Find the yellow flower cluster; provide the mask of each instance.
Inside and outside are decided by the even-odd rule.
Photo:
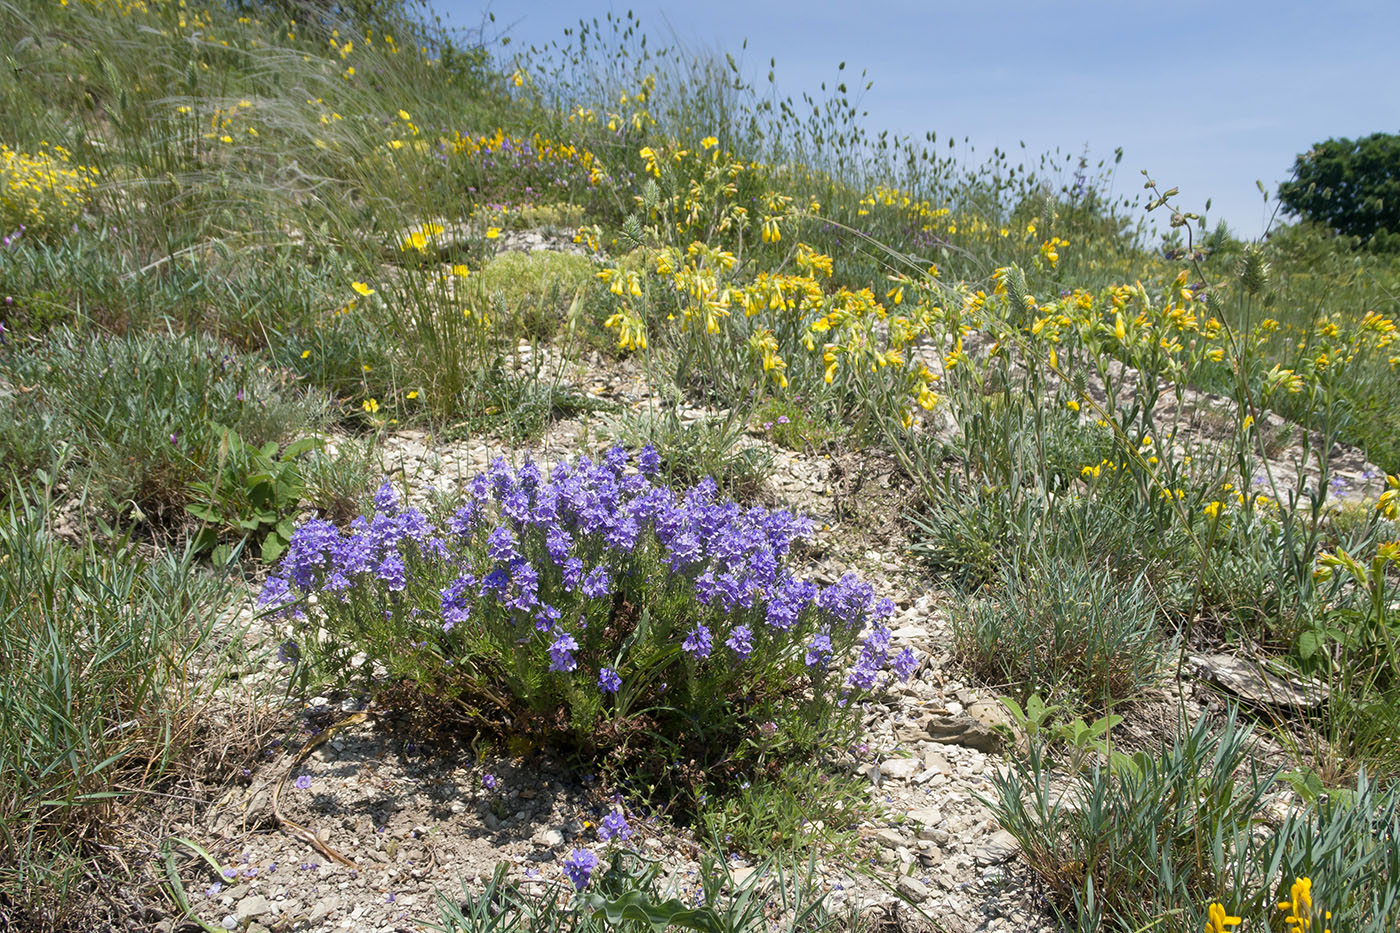
[[[1207,922],[1204,933],[1232,933],[1230,928],[1237,926],[1243,922],[1241,917],[1229,915],[1220,903],[1209,904]]]
[[[786,361],[780,356],[776,337],[769,328],[760,328],[751,335],[748,341],[749,350],[760,362],[764,372],[769,374],[780,387],[787,388],[789,383],[786,374]]]
[[[1055,367],[1055,346],[1078,345],[1097,357],[1116,356],[1178,379],[1194,367],[1224,363],[1230,343],[1220,320],[1205,313],[1201,301],[1186,284],[1188,274],[1182,270],[1158,296],[1151,295],[1141,282],[1110,287],[1096,296],[1080,288],[1044,303],[1026,294],[1024,309],[1007,306],[1006,278],[1010,268],[996,270],[992,297],[1000,301],[970,300],[967,308],[970,327],[992,330],[1009,322],[1042,347]],[[1359,322],[1323,317],[1299,343],[1312,351],[1293,368],[1276,363],[1262,378],[1264,395],[1301,392],[1324,375],[1367,355],[1384,351],[1397,341],[1395,322],[1375,312],[1368,312]],[[1239,344],[1240,352],[1260,352],[1281,328],[1277,321],[1265,318]]]
[[[1295,880],[1290,890],[1289,899],[1278,904],[1279,911],[1289,911],[1284,921],[1288,928],[1288,933],[1316,933],[1314,926],[1323,926],[1322,922],[1314,924],[1318,918],[1313,903],[1311,892],[1311,878],[1303,877]],[[1324,911],[1321,918],[1324,922],[1331,919],[1331,911]],[[1320,933],[1331,933],[1325,927]]]
[[[570,143],[557,142],[537,134],[528,138],[512,136],[499,127],[493,135],[467,136],[457,133],[450,144],[453,153],[460,156],[475,157],[483,154],[524,153],[540,164],[572,168],[586,173],[590,184],[597,184],[607,176],[605,169],[593,153]]]
[[[202,135],[204,139],[216,140],[225,144],[232,144],[236,133],[243,133],[255,137],[259,135],[257,128],[250,125],[240,129],[235,126],[235,120],[253,107],[252,100],[242,99],[230,106],[212,109],[208,128]],[[188,107],[182,107],[179,112],[184,113],[188,112]]]
[[[1068,246],[1069,242],[1057,236],[1053,236],[1048,240],[1043,242],[1040,247],[1040,254],[1043,260],[1049,264],[1052,269],[1057,266],[1059,259],[1059,248]]]
[[[759,168],[758,163],[746,163],[736,159],[716,145],[693,151],[672,143],[661,148],[644,147],[640,151],[645,173],[667,182],[665,187],[675,192],[649,206],[648,221],[665,224],[683,236],[703,230],[707,239],[725,236],[734,237],[748,227],[749,208],[739,200],[739,179]],[[763,242],[778,242],[781,238],[781,227],[792,199],[776,192],[766,192],[763,207],[765,212],[761,219],[760,236]],[[647,206],[643,197],[637,196],[638,205]]]
[[[1376,583],[1384,585],[1388,564],[1400,565],[1400,541],[1379,542],[1368,566],[1339,546],[1334,552],[1323,552],[1319,554],[1313,573],[1314,580],[1329,581],[1339,569],[1351,576],[1358,586],[1368,591]]]
[[[229,40],[220,38],[209,32],[214,23],[212,11],[208,9],[196,10],[190,9],[185,0],[83,0],[77,8],[83,8],[96,13],[125,17],[158,15],[162,27],[172,21],[184,33],[194,30],[201,31],[203,41],[233,47]],[[241,25],[259,25],[259,21],[249,17],[240,17],[237,22]],[[157,27],[156,31],[163,35],[169,35],[169,29]],[[59,6],[70,7],[69,0],[59,0]]]
[[[1400,474],[1386,476],[1387,489],[1381,494],[1376,507],[1383,517],[1392,521],[1400,521]]]
[[[96,186],[97,168],[72,163],[70,151],[61,146],[41,143],[37,152],[29,153],[13,149],[0,142],[0,216],[8,229],[21,225],[35,229],[52,228],[74,222],[80,215]]]
[[[746,246],[785,243],[804,200],[809,214],[820,210],[814,199],[796,197],[791,184],[821,180],[809,172],[737,160],[720,146],[717,137],[707,136],[693,149],[674,141],[640,149],[643,172],[652,180],[634,196],[640,219],[655,243],[693,241],[687,246],[647,246],[641,259],[600,273],[621,302],[609,321],[624,349],[644,348],[650,332],[674,322],[677,331],[707,337],[724,333],[736,308],[755,321],[732,332],[777,384],[785,386],[796,370],[790,355],[799,347],[819,356],[825,381],[862,380],[875,371],[895,380],[912,405],[930,409],[937,401],[934,374],[908,354],[912,344],[929,340],[943,347],[945,369],[977,365],[964,350],[962,338],[978,330],[992,339],[978,342],[991,357],[1023,339],[1063,377],[1059,350],[1072,363],[1117,359],[1180,381],[1193,376],[1198,368],[1230,366],[1227,354],[1256,351],[1277,337],[1279,323],[1265,319],[1249,335],[1230,335],[1180,271],[1157,292],[1136,281],[1093,292],[1079,287],[1043,301],[1019,288],[1015,308],[1007,291],[1008,269],[996,270],[991,293],[938,283],[936,267],[923,276],[893,275],[882,295],[870,288],[829,287],[832,259],[798,242],[779,268],[752,268]],[[1043,217],[995,227],[975,218],[963,219],[897,188],[881,185],[860,198],[858,214],[897,210],[930,232],[1017,239],[1040,269],[1056,269],[1070,243],[1047,229]],[[1263,377],[1264,394],[1302,392],[1320,375],[1397,341],[1395,323],[1374,311],[1358,322],[1322,320],[1308,339],[1315,352],[1306,365],[1279,363]],[[652,280],[683,297],[665,321],[651,319],[643,298]],[[581,228],[575,239],[596,252],[604,243],[601,229]],[[1221,498],[1208,517],[1218,520],[1238,494]],[[1065,404],[1077,412],[1082,400],[1070,397]],[[1154,465],[1158,455],[1148,450],[1142,459]],[[1180,500],[1185,492],[1173,489],[1165,495]]]
[[[399,243],[399,251],[406,252],[412,250],[421,253],[427,252],[428,248],[444,231],[443,225],[438,223],[426,223],[411,231],[402,237]]]
[[[150,12],[150,6],[143,0],[83,0],[84,5],[92,9],[105,12],[110,11],[122,16],[130,16],[134,14],[144,14]],[[60,0],[60,6],[68,6],[68,0]]]
[[[936,225],[951,213],[947,207],[935,208],[928,200],[917,199],[907,191],[879,184],[874,190],[858,200],[857,216],[866,216],[879,207],[894,209],[904,212],[923,224],[922,228],[923,232],[931,232],[937,229]]]
[[[1280,902],[1276,908],[1281,912],[1287,912],[1284,921],[1287,933],[1332,933],[1326,925],[1332,916],[1330,911],[1319,911],[1313,903],[1311,878],[1299,877],[1292,883],[1287,900]],[[1209,905],[1204,933],[1234,933],[1233,928],[1243,923],[1243,918],[1229,915],[1221,903],[1216,902]]]
[[[1014,231],[1027,246],[1035,247],[1038,238],[1040,224],[1034,218],[1015,228],[1007,225],[994,226],[978,215],[955,215],[948,207],[936,207],[929,201],[918,198],[909,191],[885,185],[877,185],[873,190],[862,195],[857,202],[856,214],[860,217],[877,215],[882,211],[894,212],[907,224],[917,228],[921,233],[999,240],[1009,239]],[[1067,240],[1054,236],[1039,242],[1040,258],[1053,269],[1058,264],[1059,249],[1069,245]]]
[[[656,122],[645,106],[655,90],[655,75],[648,75],[639,82],[638,88],[631,93],[625,92],[619,95],[619,109],[615,111],[608,108],[595,109],[590,107],[578,106],[568,116],[569,122],[583,125],[601,123],[611,132],[615,133],[629,126],[639,132],[655,126]],[[512,83],[518,88],[526,83],[524,73],[516,71]],[[630,113],[621,112],[631,105]]]
[[[843,371],[856,374],[892,369],[911,404],[930,410],[937,402],[933,374],[925,365],[907,366],[904,348],[928,330],[929,317],[921,306],[914,317],[892,316],[869,288],[828,290],[820,279],[831,274],[832,259],[801,242],[794,252],[799,275],[762,271],[745,280],[730,277],[738,261],[733,253],[695,240],[684,249],[662,248],[648,250],[642,270],[612,266],[597,273],[613,293],[622,299],[620,308],[604,323],[618,332],[618,346],[628,350],[646,348],[648,323],[639,304],[630,300],[644,296],[647,281],[653,279],[681,296],[677,328],[683,333],[721,334],[733,310],[742,310],[745,318],[760,318],[758,326],[744,329],[746,347],[765,373],[782,389],[788,386],[789,363],[782,355],[774,329],[800,333],[800,347],[822,359],[825,381],[832,384]]]

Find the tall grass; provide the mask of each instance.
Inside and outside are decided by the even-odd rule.
[[[0,692],[0,890],[25,929],[41,930],[61,923],[79,886],[105,871],[102,850],[121,830],[119,815],[129,800],[183,769],[191,748],[208,738],[204,715],[216,679],[202,677],[205,649],[229,584],[198,569],[191,552],[142,559],[128,543],[109,550],[92,542],[75,547],[54,538],[48,519],[52,504],[44,490],[25,487],[12,494],[0,521],[0,673],[6,688]]]

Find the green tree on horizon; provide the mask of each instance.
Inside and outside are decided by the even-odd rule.
[[[1355,237],[1377,249],[1400,249],[1400,135],[1378,132],[1355,140],[1340,138],[1317,144],[1296,158],[1293,178],[1280,184],[1277,195],[1286,212],[1325,225],[1340,235]]]

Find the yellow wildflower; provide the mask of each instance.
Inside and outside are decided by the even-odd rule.
[[[1386,476],[1387,489],[1381,494],[1376,507],[1383,517],[1390,520],[1400,520],[1400,474]]]
[[[1289,900],[1279,903],[1278,910],[1290,911],[1284,922],[1288,927],[1288,933],[1313,933],[1315,915],[1311,892],[1311,879],[1307,877],[1296,878],[1290,889]],[[1324,912],[1324,920],[1330,920],[1331,912]],[[1322,933],[1330,933],[1330,930],[1323,929]]]
[[[353,290],[363,297],[368,297],[374,294],[375,290],[371,288],[364,282],[354,281],[352,285]]]
[[[1242,918],[1228,915],[1222,905],[1218,903],[1211,903],[1208,909],[1208,918],[1204,933],[1232,933],[1226,928],[1236,926],[1242,923]]]
[[[625,307],[606,319],[604,326],[608,328],[616,328],[619,334],[618,347],[627,350],[645,349],[647,345],[645,324],[640,315],[631,309]]]

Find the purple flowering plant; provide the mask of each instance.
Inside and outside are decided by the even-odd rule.
[[[678,491],[659,482],[656,453],[647,447],[633,460],[617,446],[599,457],[560,463],[546,473],[530,461],[515,470],[500,458],[468,483],[461,501],[437,505],[432,516],[406,504],[387,481],[374,496],[373,509],[342,528],[317,518],[300,525],[259,599],[264,611],[288,621],[307,665],[329,681],[367,678],[370,693],[405,684],[454,703],[503,705],[516,725],[533,723],[554,733],[537,737],[600,752],[638,723],[690,753],[713,756],[716,735],[738,739],[764,721],[791,715],[829,723],[851,714],[852,699],[877,689],[912,665],[890,649],[887,621],[894,607],[852,574],[828,586],[803,578],[791,568],[791,547],[814,530],[810,521],[786,511],[743,506],[719,497],[712,479]],[[369,661],[352,667],[350,658],[361,651]],[[696,722],[704,724],[710,738],[697,737]]]

